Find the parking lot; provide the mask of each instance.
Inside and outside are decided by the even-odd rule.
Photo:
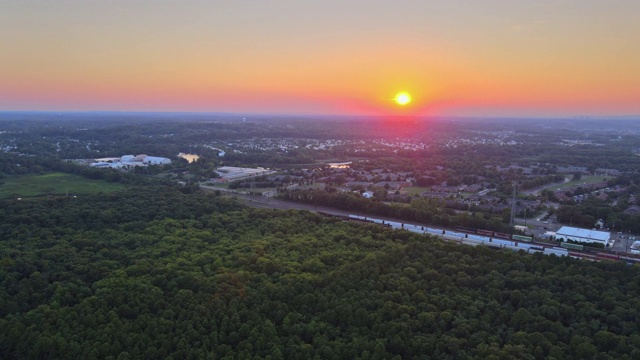
[[[557,223],[555,216],[551,216],[548,220],[544,220],[544,214],[534,218],[528,219],[516,218],[515,221],[516,225],[523,225],[528,227],[527,235],[532,235],[537,238],[544,238],[544,234],[549,231],[555,232],[563,226]]]

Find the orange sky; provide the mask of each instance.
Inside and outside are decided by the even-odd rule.
[[[0,15],[0,110],[88,110],[195,111],[345,114],[400,114],[508,116],[640,115],[640,2],[636,1],[495,1],[327,1],[320,2],[282,1],[93,1],[81,1],[11,1],[3,3]],[[410,91],[414,101],[403,109],[391,101],[398,91]]]

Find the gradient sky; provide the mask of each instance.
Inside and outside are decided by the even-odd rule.
[[[572,116],[639,115],[640,107],[640,0],[590,0],[521,1],[513,0],[413,0],[327,0],[319,1],[289,0],[130,1],[0,0],[0,110],[198,111],[339,114],[406,114],[484,116]],[[410,91],[415,101],[402,110],[391,102],[396,91]]]

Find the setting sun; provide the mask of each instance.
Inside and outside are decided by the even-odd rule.
[[[402,106],[406,105],[411,102],[411,95],[406,92],[402,92],[398,93],[394,99],[394,100],[397,104]]]

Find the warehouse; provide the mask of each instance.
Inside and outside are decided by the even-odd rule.
[[[167,158],[162,157],[148,156],[144,154],[133,156],[135,155],[124,155],[118,158],[113,157],[109,158],[95,159],[95,162],[90,164],[91,167],[100,168],[114,168],[119,169],[124,167],[128,168],[130,167],[152,165],[158,165],[171,164],[171,160]]]
[[[560,241],[566,241],[570,240],[578,242],[589,243],[598,243],[604,245],[605,247],[609,246],[610,234],[608,232],[585,229],[564,226],[556,232],[556,239]]]
[[[170,164],[171,160],[167,158],[150,156],[145,156],[142,160],[142,162],[146,164],[155,165]]]
[[[225,166],[217,169],[216,171],[221,177],[222,181],[233,181],[241,179],[259,176],[264,175],[268,175],[276,172],[268,169],[260,168],[255,169],[253,168],[246,168]]]

